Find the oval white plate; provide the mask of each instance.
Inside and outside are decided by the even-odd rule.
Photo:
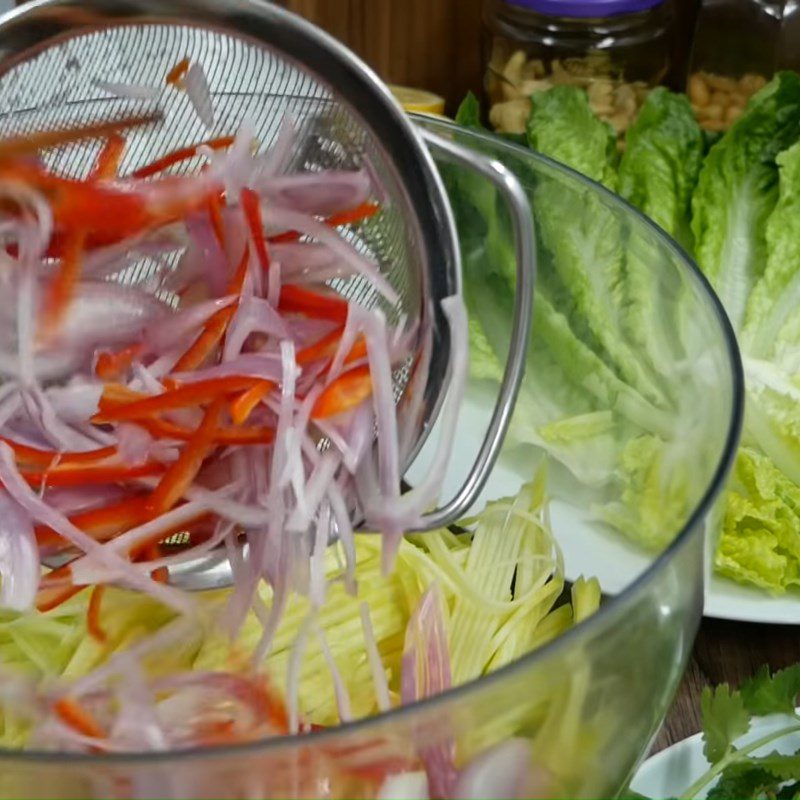
[[[703,744],[701,735],[697,734],[678,743],[648,759],[637,772],[630,787],[633,791],[654,799],[679,797],[698,779],[708,770],[709,765],[703,754]],[[737,741],[737,745],[742,746],[754,741],[793,722],[793,718],[787,715],[773,715],[755,721],[749,733]],[[793,734],[770,744],[764,748],[755,751],[753,755],[764,755],[774,751],[789,754],[796,752],[800,745],[800,734]],[[712,781],[700,797],[704,797],[707,792],[714,785]]]
[[[573,506],[557,501],[552,506],[553,525],[564,554],[567,579],[574,580],[582,575],[597,577],[605,594],[618,594],[651,564],[651,557],[635,545],[612,531],[602,531],[587,522],[585,513]],[[800,594],[773,597],[764,592],[715,576],[706,590],[705,615],[716,618],[764,623],[800,624]],[[451,461],[444,482],[442,497],[449,500],[460,489],[476,456],[490,419],[491,410],[487,405],[485,393],[470,386],[460,413]],[[515,495],[522,485],[533,478],[537,465],[534,456],[515,453],[503,453],[472,510],[478,512],[488,501]],[[407,478],[413,486],[424,476],[436,447],[440,426],[439,420],[422,451],[408,472]]]

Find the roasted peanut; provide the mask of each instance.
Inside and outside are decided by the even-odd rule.
[[[727,108],[730,103],[730,94],[726,92],[714,91],[711,95],[709,106],[720,106],[723,110]]]
[[[710,89],[714,91],[724,92],[729,94],[737,90],[737,83],[731,78],[710,73],[704,73],[705,80]]]
[[[495,130],[501,133],[524,133],[531,113],[532,103],[528,98],[520,100],[515,100],[495,105],[490,111],[490,121]]]
[[[688,87],[688,93],[691,101],[694,106],[700,107],[708,105],[710,101],[710,93],[704,79],[698,74],[690,76]]]
[[[746,74],[739,80],[739,86],[746,96],[750,96],[760,90],[767,82],[764,76],[752,74]]]
[[[743,108],[736,105],[732,105],[726,110],[725,117],[725,122],[729,124],[733,123],[741,116],[743,112]]]

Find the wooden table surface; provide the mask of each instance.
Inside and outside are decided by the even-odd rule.
[[[700,694],[704,686],[728,682],[735,687],[765,664],[775,671],[800,661],[800,628],[787,625],[761,625],[715,620],[704,620],[697,639],[692,659],[674,703],[654,748],[659,750],[698,732],[701,728],[699,712]]]

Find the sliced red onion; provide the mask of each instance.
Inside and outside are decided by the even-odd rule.
[[[372,190],[370,176],[365,170],[353,171],[331,171],[326,171],[324,181],[320,180],[319,173],[300,173],[273,178],[260,184],[262,196],[269,202],[279,207],[309,215],[326,217],[342,211],[360,206],[368,200]]]
[[[369,403],[365,402],[352,412],[345,421],[319,420],[315,421],[315,425],[321,432],[341,454],[344,466],[350,474],[354,475],[364,460],[374,440],[374,415]]]
[[[379,789],[377,796],[378,800],[429,800],[428,777],[425,772],[405,772],[387,777]]]
[[[29,357],[27,348],[21,361],[18,354],[0,351],[0,375],[29,384],[33,382],[47,382],[61,380],[79,371],[89,360],[87,356],[78,352],[62,350],[46,353],[38,354],[35,358]]]
[[[103,579],[98,582],[106,583],[114,581],[117,570],[115,562],[121,560],[116,554],[129,552],[141,543],[151,541],[161,533],[165,533],[182,525],[189,523],[209,510],[206,504],[199,502],[189,502],[148,522],[129,530],[105,544],[96,546],[90,551],[82,547],[87,554],[72,563],[71,571],[75,584],[88,585],[97,582],[98,575]],[[126,580],[133,571],[138,577],[141,573],[130,562],[126,562],[128,566],[125,575]]]
[[[118,450],[121,460],[129,466],[140,466],[149,460],[153,447],[154,441],[151,435],[138,425],[122,423],[116,427],[117,443]]]
[[[139,666],[128,658],[127,668],[120,668],[120,686],[124,685],[124,691],[120,690],[116,692],[116,715],[108,738],[127,752],[163,752],[169,749],[170,744],[157,712],[155,696],[147,684]]]
[[[182,383],[190,384],[195,382],[235,376],[249,377],[278,382],[282,379],[282,370],[280,358],[274,354],[263,353],[257,354],[243,355],[236,359],[207,369],[184,373],[177,373],[173,376]]]
[[[31,516],[5,492],[0,492],[0,607],[16,611],[26,611],[33,608],[39,585],[41,570],[38,548]]]
[[[159,89],[138,84],[134,84],[111,82],[99,79],[95,79],[91,82],[100,90],[121,99],[152,101],[158,100],[161,94]]]
[[[295,230],[327,246],[358,273],[362,274],[391,305],[398,304],[399,296],[386,277],[382,274],[378,265],[361,254],[337,232],[321,222],[305,214],[285,209],[281,209],[267,205],[264,209],[265,219],[270,227],[279,230]]]
[[[289,714],[289,733],[296,734],[300,732],[299,686],[300,680],[301,664],[307,645],[308,638],[316,622],[316,611],[312,610],[306,617],[301,625],[291,649],[287,665],[286,685],[287,701],[287,706]]]
[[[493,747],[476,758],[462,770],[455,787],[453,796],[467,800],[522,800],[526,798],[546,796],[545,792],[550,788],[542,782],[535,780],[532,758],[532,741],[516,738]]]
[[[31,420],[38,425],[42,433],[56,450],[73,451],[82,451],[96,448],[98,437],[103,438],[101,431],[94,429],[92,435],[88,435],[61,419],[51,404],[49,398],[39,389],[35,387],[22,394],[23,402]]]
[[[176,341],[184,339],[193,334],[198,335],[202,327],[214,314],[236,302],[238,298],[234,296],[227,296],[196,304],[154,324],[148,325],[144,332],[143,340],[146,347],[153,352],[161,353],[174,345]]]
[[[235,317],[230,326],[226,338],[223,354],[223,361],[229,362],[238,357],[242,350],[249,336],[255,333],[261,333],[278,338],[289,338],[290,334],[285,321],[268,301],[255,297],[247,297],[240,304]]]
[[[118,486],[102,486],[98,487],[64,488],[51,488],[46,490],[43,499],[46,503],[59,512],[67,516],[71,516],[80,513],[116,503],[128,496],[128,492]]]
[[[94,348],[99,346],[108,347],[137,341],[148,326],[152,326],[158,320],[164,320],[172,313],[170,308],[150,294],[129,286],[106,282],[84,282],[78,286],[59,332],[58,341],[59,350],[74,350]]]
[[[18,471],[13,451],[5,442],[0,442],[0,480],[11,497],[36,521],[51,528],[95,560],[97,564],[111,572],[117,579],[124,580],[134,587],[177,610],[190,615],[194,612],[194,604],[190,597],[140,574],[129,561],[120,557],[107,546],[101,545],[74,525],[62,514],[43,501],[27,484]],[[80,584],[78,578],[74,577],[75,582]]]
[[[48,388],[45,392],[45,396],[59,418],[68,424],[73,425],[84,423],[98,412],[100,399],[105,388],[100,381],[79,380],[65,386]]]
[[[394,398],[392,369],[388,349],[388,336],[385,320],[381,312],[365,312],[351,303],[350,314],[358,316],[366,341],[373,387],[373,402],[376,420],[380,483],[383,496],[388,501],[396,501],[400,493],[400,473],[397,417]]]
[[[245,119],[240,126],[233,144],[227,151],[216,151],[209,149],[204,153],[208,158],[212,172],[219,177],[224,184],[227,197],[239,197],[243,188],[249,186],[255,170],[253,151],[256,142],[254,125],[250,119]],[[238,259],[232,259],[233,263],[238,263]]]
[[[186,219],[186,228],[190,238],[190,247],[185,256],[186,261],[181,267],[190,281],[198,274],[203,275],[213,295],[217,297],[224,295],[230,277],[231,269],[229,261],[224,252],[207,213],[195,213]]]
[[[184,88],[195,111],[204,125],[209,128],[213,128],[215,121],[213,104],[210,89],[204,69],[200,63],[195,62],[189,68],[184,79]]]
[[[283,119],[275,142],[269,151],[258,159],[256,172],[253,184],[258,187],[262,186],[263,182],[283,173],[288,167],[296,143],[298,138],[292,117],[288,113]]]
[[[322,651],[332,678],[339,716],[341,723],[346,723],[352,721],[352,713],[350,697],[343,679],[331,651],[323,629],[315,621],[315,627]]]
[[[385,669],[376,641],[368,606],[365,602],[361,602],[359,608],[366,648],[373,675],[377,705],[380,711],[384,713],[391,709],[391,701]]]
[[[451,688],[452,683],[449,648],[443,610],[444,601],[437,584],[433,584],[421,598],[410,619],[407,627],[402,659],[401,696],[404,703],[413,703],[442,693]],[[422,744],[420,755],[425,765],[432,797],[444,798],[454,796],[453,792],[458,776],[455,766],[455,742],[451,739],[434,745]]]
[[[439,447],[426,477],[411,491],[398,500],[389,501],[384,513],[379,508],[368,509],[369,518],[384,524],[393,521],[408,530],[418,526],[422,515],[438,497],[454,445],[459,416],[469,370],[468,347],[468,322],[463,300],[459,297],[451,297],[442,301],[442,308],[447,318],[451,333],[451,371],[447,397],[441,415],[443,425],[439,438]]]
[[[314,542],[309,567],[309,597],[314,608],[319,609],[324,603],[326,592],[326,553],[329,543],[331,524],[331,512],[329,503],[324,502],[318,515],[314,533]]]
[[[339,457],[328,451],[321,458],[305,485],[304,509],[298,506],[289,517],[285,527],[290,531],[305,532],[310,526],[312,517],[315,516],[340,465]]]

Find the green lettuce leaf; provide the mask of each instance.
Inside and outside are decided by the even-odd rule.
[[[590,107],[585,91],[576,87],[560,86],[532,96],[533,108],[527,127],[528,144],[535,150],[566,165],[613,190],[617,184],[616,166],[617,158],[616,135],[612,127],[595,116]]]
[[[706,159],[693,200],[693,227],[698,261],[716,289],[736,330],[742,329],[749,294],[762,274],[766,258],[766,222],[777,201],[778,170],[775,161],[776,156],[796,141],[800,127],[800,76],[791,72],[782,72],[752,99],[745,113],[722,139],[712,147]]]
[[[690,511],[690,506],[697,493],[695,488],[696,478],[687,466],[690,461],[673,451],[677,447],[684,447],[678,438],[667,442],[655,436],[640,436],[629,441],[623,451],[617,474],[617,499],[592,509],[596,518],[623,533],[633,541],[651,549],[661,549],[670,542]]]
[[[619,194],[639,209],[685,247],[691,249],[692,241],[690,222],[691,198],[699,177],[704,154],[703,135],[686,96],[672,93],[664,88],[658,88],[650,93],[639,114],[626,136],[626,148],[619,167]]]
[[[777,157],[779,172],[779,200],[766,226],[766,243],[767,259],[763,275],[754,288],[747,305],[746,324],[740,341],[748,356],[785,363],[792,371],[796,371],[797,357],[800,353],[800,223],[800,141]]]
[[[619,214],[599,198],[594,187],[577,188],[554,176],[540,178],[532,198],[539,234],[546,252],[540,272],[539,290],[560,311],[566,315],[573,330],[619,377],[651,403],[663,403],[663,391],[649,366],[638,357],[627,336],[624,283],[625,237]],[[575,87],[558,87],[532,96],[533,109],[528,126],[528,139],[532,148],[613,189],[616,184],[616,138],[608,125],[593,115],[585,91]]]
[[[660,88],[651,92],[626,138],[626,146],[619,170],[619,193],[688,249],[692,243],[690,220],[691,196],[697,184],[705,149],[703,136],[687,98]],[[694,340],[690,332],[685,305],[680,302],[685,293],[685,278],[665,256],[664,247],[660,240],[638,236],[626,250],[626,278],[627,331],[637,349],[646,355],[652,368],[663,373],[674,372],[678,361],[690,354]]]
[[[782,593],[790,586],[800,584],[800,488],[776,467],[770,459],[753,449],[744,447],[740,450],[729,490],[723,530],[716,556],[716,566],[720,573],[738,581],[757,585],[774,593]]]

